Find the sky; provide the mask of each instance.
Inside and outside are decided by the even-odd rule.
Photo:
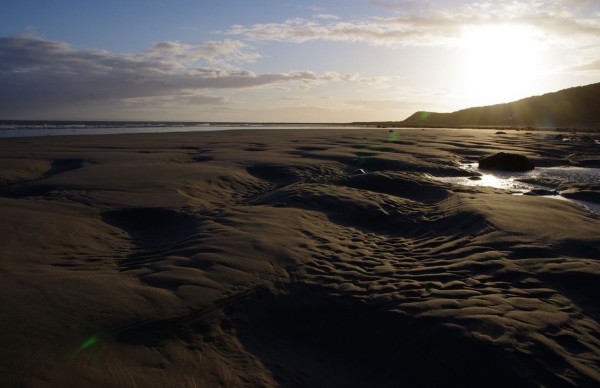
[[[532,1],[394,0],[105,0],[101,1],[65,0],[2,0],[0,7],[0,119],[211,121],[242,122],[338,122],[403,120],[416,111],[450,112],[469,107],[502,103],[566,88],[600,82],[600,0],[536,0]]]

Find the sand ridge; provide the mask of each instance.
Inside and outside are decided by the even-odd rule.
[[[431,176],[459,176],[466,173],[459,166],[498,150],[526,155],[538,166],[560,166],[594,153],[591,145],[556,141],[549,134],[477,130],[407,129],[402,130],[341,128],[324,130],[263,130],[202,133],[4,139],[0,144],[1,197],[0,270],[3,308],[0,382],[8,386],[166,386],[590,386],[600,382],[600,319],[596,295],[600,278],[599,217],[569,203],[536,196],[515,196],[501,189],[457,186],[433,180]],[[596,192],[595,185],[568,186],[568,190]]]

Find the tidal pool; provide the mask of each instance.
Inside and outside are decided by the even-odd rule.
[[[437,180],[448,183],[469,186],[491,187],[506,190],[515,195],[521,195],[533,192],[542,193],[542,196],[555,199],[564,200],[585,208],[589,211],[600,215],[600,204],[593,202],[572,199],[561,196],[557,190],[558,185],[563,187],[567,184],[600,184],[600,168],[575,167],[571,166],[559,167],[538,167],[533,170],[525,172],[508,172],[485,170],[478,169],[478,163],[471,163],[460,166],[471,176],[453,177],[432,177]]]

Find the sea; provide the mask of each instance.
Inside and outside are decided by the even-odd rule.
[[[350,128],[361,128],[357,125],[345,124],[321,124],[315,123],[311,124],[269,123],[244,123],[234,122],[228,123],[218,122],[165,122],[101,121],[0,121],[0,138],[52,136],[93,135],[152,133],[199,132],[258,129],[276,129],[315,128],[324,129],[345,127]]]

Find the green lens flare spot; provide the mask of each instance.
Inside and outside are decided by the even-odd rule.
[[[387,141],[390,142],[395,142],[398,138],[398,134],[396,132],[392,131],[388,133],[388,137]]]
[[[98,342],[99,338],[96,336],[92,336],[83,343],[79,348],[80,352],[82,350],[84,350],[92,346]]]
[[[421,112],[420,115],[420,120],[424,121],[428,119],[430,117],[431,113],[429,112]]]

